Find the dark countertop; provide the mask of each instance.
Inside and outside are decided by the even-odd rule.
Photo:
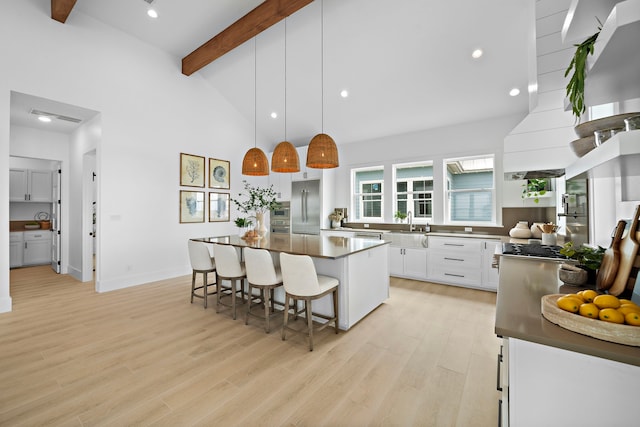
[[[266,249],[272,251],[306,255],[319,258],[325,258],[336,259],[387,244],[384,240],[333,236],[286,234],[276,234],[270,233],[262,239],[255,241],[248,241],[241,239],[238,235],[195,238],[193,240],[208,243],[216,243],[227,244],[239,247],[253,247]]]
[[[503,256],[500,261],[500,276],[497,297],[495,331],[497,335],[519,339],[634,365],[640,366],[640,348],[601,340],[573,332],[556,325],[545,319],[541,313],[541,297],[548,294],[572,293],[585,288],[567,287],[558,278],[559,262],[534,260],[526,257]],[[637,331],[640,335],[640,326]]]

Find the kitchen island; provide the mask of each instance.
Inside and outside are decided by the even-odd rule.
[[[604,341],[570,331],[548,321],[541,315],[541,297],[548,294],[573,293],[583,288],[564,286],[558,278],[559,262],[513,256],[501,256],[500,263],[495,329],[496,334],[504,339],[502,351],[499,378],[502,388],[502,425],[519,426],[555,426],[638,425],[637,413],[632,409],[637,403],[637,386],[640,382],[640,348]]]
[[[271,252],[275,263],[279,265],[279,253],[284,252],[294,254],[311,256],[318,273],[334,277],[339,280],[339,329],[347,330],[385,301],[389,295],[389,280],[387,242],[373,239],[350,237],[286,234],[269,234],[263,238],[255,241],[248,241],[236,236],[222,236],[198,238],[192,240],[230,245],[240,248],[249,247],[266,249]],[[327,296],[314,302],[314,312],[330,315],[333,310],[330,298]],[[284,302],[284,292],[280,289],[276,289],[275,301]]]

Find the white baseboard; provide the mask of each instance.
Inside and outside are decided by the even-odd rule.
[[[173,278],[191,274],[191,269],[185,270],[180,270],[162,271],[146,273],[138,275],[117,278],[106,280],[100,280],[96,282],[96,291],[100,293],[112,291],[149,283]]]

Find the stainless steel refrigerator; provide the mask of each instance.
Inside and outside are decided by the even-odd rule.
[[[311,234],[318,235],[320,232],[320,217],[321,213],[320,190],[320,180],[310,180],[308,181],[293,181],[290,206],[291,222],[291,232],[294,234]]]

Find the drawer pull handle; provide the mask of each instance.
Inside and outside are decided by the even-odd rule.
[[[444,243],[444,246],[450,246],[463,247],[466,245],[462,244],[458,244],[448,243]]]
[[[497,357],[497,382],[496,387],[497,391],[503,391],[503,389],[501,385],[501,364],[503,360],[503,358],[502,354],[498,354]]]
[[[463,278],[466,276],[462,275],[449,273],[444,273],[445,276],[450,276]]]
[[[463,259],[456,258],[444,257],[445,260],[457,261],[461,261],[461,262],[465,260]]]

